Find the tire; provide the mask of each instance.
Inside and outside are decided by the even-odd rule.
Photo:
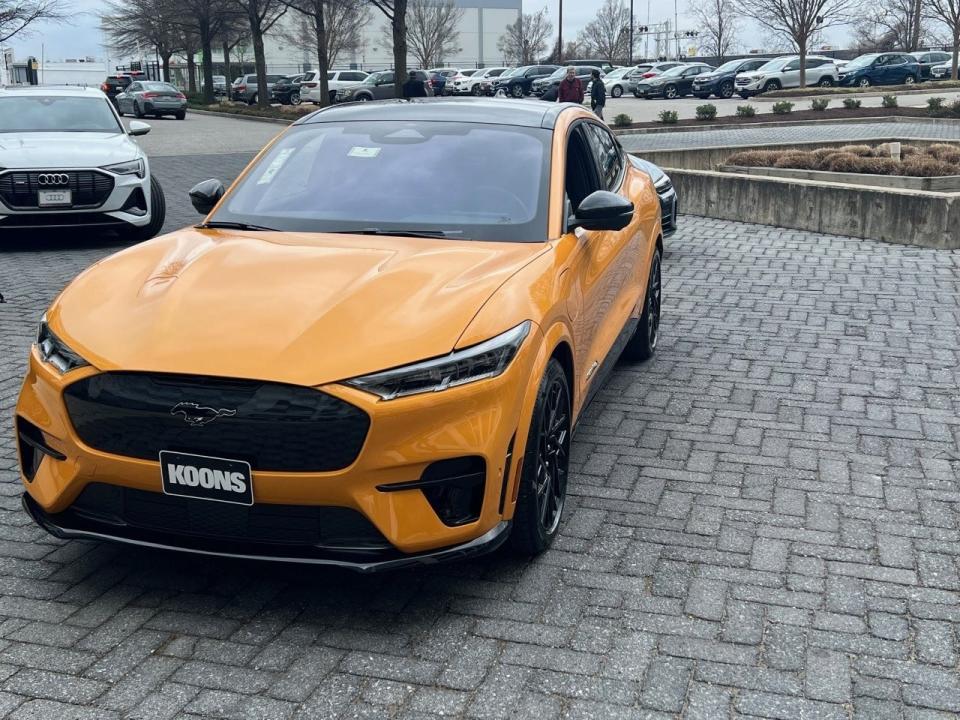
[[[483,94],[482,88],[479,84],[475,84],[472,89],[471,92],[472,95],[478,97],[482,96]]]
[[[166,209],[165,197],[162,188],[155,177],[151,175],[150,185],[151,189],[151,216],[150,221],[145,227],[132,227],[122,233],[124,239],[130,242],[140,242],[150,239],[159,233],[165,221]]]
[[[615,85],[611,90],[611,94],[613,98],[620,98],[623,94],[623,88],[619,85]]]
[[[668,84],[663,91],[663,97],[666,99],[677,99],[680,95],[676,86],[672,84]]]
[[[749,99],[750,95],[749,93],[738,93],[738,94],[743,100]]]
[[[917,78],[913,75],[907,75],[904,80],[904,84],[909,85],[911,85],[917,82]]]
[[[857,82],[858,87],[870,87],[872,83],[871,83],[870,79],[866,77],[861,77]]]
[[[834,84],[833,79],[828,76],[820,79],[817,84],[821,87],[832,87]]]
[[[525,93],[521,85],[517,84],[511,89],[511,93],[514,98],[523,98]]]
[[[293,91],[289,98],[289,103],[294,106],[298,106],[301,104],[302,100],[299,92]]]
[[[661,252],[657,248],[652,261],[643,311],[638,325],[633,335],[628,342],[623,352],[623,357],[629,360],[640,361],[645,361],[654,355],[658,341],[661,312],[662,287],[661,280]]]
[[[355,100],[361,102],[368,102],[373,100],[372,96],[365,94],[360,94],[355,97]]]
[[[732,97],[734,93],[734,85],[732,81],[727,80],[727,81],[722,82],[718,90],[718,97],[728,99]]]
[[[184,120],[186,116],[186,111],[180,111],[175,114],[176,119],[179,120]]]
[[[135,118],[142,119],[144,116],[144,114],[137,102],[134,102],[133,106],[134,114]]]
[[[696,93],[695,96],[700,99],[707,99],[711,96],[708,94],[700,93]]]
[[[636,98],[640,100],[641,96],[638,91],[634,91],[633,93]]]
[[[571,412],[570,393],[565,372],[557,359],[552,358],[548,363],[538,390],[522,465],[518,498],[510,538],[511,546],[515,553],[526,556],[539,555],[552,544],[557,534],[565,500],[568,474]]]
[[[777,80],[769,80],[763,87],[762,92],[767,92],[780,90],[782,87],[781,83]]]
[[[254,93],[247,101],[247,104],[252,106],[253,105],[257,104],[258,93]]]

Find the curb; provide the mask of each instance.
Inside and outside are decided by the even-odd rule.
[[[246,120],[284,125],[291,125],[296,120],[288,120],[277,118],[270,118],[230,113],[195,109],[188,107],[188,113],[195,113],[207,116]]]
[[[819,99],[823,98],[836,99],[841,99],[849,97],[864,98],[871,98],[882,97],[886,95],[894,95],[898,96],[905,95],[936,94],[937,90],[926,88],[919,88],[915,90],[902,90],[898,91],[892,90],[885,92],[878,90],[863,92],[836,93],[832,95],[828,93],[822,93],[810,95],[779,94],[775,91],[751,97],[750,101],[765,102],[773,102],[778,100],[805,99]],[[960,86],[939,89],[944,93],[960,92]]]
[[[934,118],[918,116],[904,116],[886,116],[813,120],[777,121],[722,124],[705,124],[700,126],[656,127],[628,129],[611,129],[614,135],[635,135],[705,131],[741,130],[754,128],[787,127],[804,126],[814,124],[852,124],[875,123],[924,123],[933,125],[958,123],[960,120],[949,118]]]

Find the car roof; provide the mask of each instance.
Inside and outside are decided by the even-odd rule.
[[[0,88],[0,96],[67,97],[98,97],[106,99],[106,95],[98,88],[90,88],[74,86],[7,86]]]
[[[409,100],[391,100],[337,104],[314,112],[297,121],[295,125],[360,121],[449,121],[456,122],[553,128],[561,111],[573,108],[569,105],[558,103],[534,103],[524,100],[464,97],[435,97]]]

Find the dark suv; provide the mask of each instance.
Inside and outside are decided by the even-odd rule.
[[[495,80],[493,87],[494,94],[502,92],[517,98],[521,98],[530,93],[534,81],[549,76],[557,70],[559,66],[555,65],[530,65],[517,68],[511,72],[505,73]]]
[[[728,61],[712,71],[695,77],[692,86],[692,94],[699,98],[708,98],[711,94],[720,98],[731,98],[735,91],[735,78],[737,73],[753,71],[757,69],[768,62],[769,58],[747,58]]]
[[[116,106],[117,103],[116,96],[124,92],[127,87],[136,79],[143,79],[143,73],[134,73],[132,74],[122,74],[107,76],[100,87],[101,91],[105,93],[110,101]]]
[[[532,85],[532,94],[546,101],[557,101],[560,82],[566,77],[566,66],[558,68],[554,73],[544,78],[534,81]],[[593,70],[598,70],[602,78],[606,73],[598,66],[584,66],[574,66],[577,78],[581,80],[584,90],[591,80]]]

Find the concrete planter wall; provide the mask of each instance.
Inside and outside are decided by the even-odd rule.
[[[722,165],[717,168],[720,172],[740,174],[810,180],[821,182],[835,182],[847,184],[862,185],[940,192],[960,192],[960,175],[937,177],[922,177],[879,175],[859,173],[848,173],[772,167],[751,167]]]

